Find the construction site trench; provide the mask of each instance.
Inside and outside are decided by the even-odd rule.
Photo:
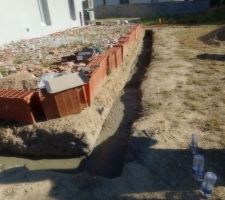
[[[142,112],[141,100],[142,94],[140,87],[151,61],[153,37],[153,32],[150,30],[146,30],[143,41],[142,49],[140,54],[136,59],[128,81],[118,97],[115,101],[110,113],[106,119],[95,145],[93,152],[87,157],[71,158],[61,159],[49,158],[40,160],[38,159],[15,157],[8,155],[0,156],[1,163],[6,165],[8,167],[14,165],[22,165],[27,164],[31,166],[30,168],[35,170],[44,169],[48,169],[66,173],[79,173],[83,171],[87,171],[91,174],[97,176],[101,176],[109,178],[114,178],[121,175],[127,151],[129,138],[132,132],[132,124],[138,119]]]
[[[140,88],[142,81],[144,78],[146,70],[149,66],[151,58],[152,46],[152,31],[146,30],[143,42],[143,46],[142,51],[136,61],[135,66],[131,72],[129,81],[126,84],[123,90],[118,98],[115,102],[112,108],[110,113],[105,122],[99,138],[97,139],[96,147],[90,156],[83,160],[80,166],[81,170],[85,169],[93,175],[101,176],[109,178],[114,178],[120,175],[122,171],[128,145],[129,136],[131,135],[132,131],[132,126],[134,122],[142,112],[142,108],[140,103],[142,95]]]

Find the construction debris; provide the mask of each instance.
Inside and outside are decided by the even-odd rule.
[[[0,58],[1,56],[0,69],[3,76],[22,71],[26,71],[31,72],[37,77],[39,77],[46,73],[48,73],[52,71],[56,72],[67,71],[77,71],[71,69],[71,63],[68,64],[64,62],[58,66],[54,65],[58,60],[69,55],[73,55],[73,59],[83,63],[76,64],[76,68],[82,66],[87,57],[93,55],[89,53],[84,53],[85,49],[89,51],[90,48],[96,50],[94,51],[100,53],[103,51],[110,45],[115,44],[119,38],[129,32],[132,26],[133,25],[126,24],[122,26],[120,25],[106,25],[108,24],[100,26],[91,26],[80,28],[69,29],[65,31],[52,34],[44,37],[26,40],[22,40],[18,42],[13,42],[7,45],[0,49]],[[68,66],[69,64],[69,69],[67,70]]]

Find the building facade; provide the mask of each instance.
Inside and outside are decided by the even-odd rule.
[[[6,44],[12,41],[16,41],[21,39],[25,39],[37,37],[55,32],[64,30],[68,28],[81,26],[84,24],[83,11],[83,0],[2,0],[0,8],[0,45]]]

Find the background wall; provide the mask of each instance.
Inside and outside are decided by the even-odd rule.
[[[120,0],[106,0],[106,5],[116,5],[120,4]],[[103,5],[103,0],[94,0],[94,6],[101,5]]]
[[[168,2],[155,3],[143,4],[134,4],[112,5],[105,5],[107,6],[99,5],[95,5],[95,15],[97,19],[113,17],[153,17],[157,16],[174,15],[179,15],[191,13],[194,13],[202,11],[207,10],[209,6],[209,1],[207,0],[199,0],[197,1],[192,1],[188,2],[184,1]]]
[[[22,39],[32,38],[62,30],[72,27],[80,26],[80,22],[79,11],[83,13],[82,8],[82,0],[74,0],[76,11],[76,20],[72,20],[70,16],[68,0],[48,0],[48,5],[51,18],[51,26],[43,26],[41,23],[41,19],[38,6],[38,0],[0,0],[1,5],[0,8],[0,45],[2,45],[14,41]]]

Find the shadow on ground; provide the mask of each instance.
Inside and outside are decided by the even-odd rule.
[[[225,61],[225,55],[223,54],[213,54],[203,53],[205,54],[201,54],[197,55],[197,58],[201,60],[205,60],[220,61]]]
[[[192,175],[192,156],[189,150],[169,149],[155,149],[151,147],[157,142],[147,137],[131,137],[130,139],[128,156],[122,176],[114,179],[107,179],[98,177],[94,177],[87,174],[69,175],[58,173],[42,171],[30,171],[24,168],[14,168],[3,171],[0,175],[0,184],[23,183],[32,183],[46,180],[50,180],[54,183],[48,195],[58,200],[76,199],[77,196],[80,199],[132,199],[130,200],[143,199],[135,196],[149,193],[148,199],[168,199],[172,200],[179,199],[199,199],[199,195],[195,190],[199,189],[200,183],[194,181]],[[214,171],[219,177],[217,184],[217,186],[225,186],[225,173],[224,169],[225,163],[225,150],[208,149],[200,151],[206,157],[206,170]],[[165,198],[150,196],[157,193],[165,193]]]

